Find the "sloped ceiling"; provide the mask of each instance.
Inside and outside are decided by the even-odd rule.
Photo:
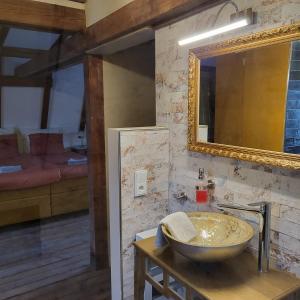
[[[58,38],[61,35],[54,33],[37,31],[21,29],[17,28],[10,28],[9,32],[4,43],[4,46],[7,47],[26,48],[30,49],[49,50]]]

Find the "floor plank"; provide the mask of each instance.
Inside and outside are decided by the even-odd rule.
[[[58,217],[42,221],[25,223],[19,225],[15,225],[0,229],[0,300],[36,300],[40,299],[47,300],[79,300],[83,299],[90,300],[102,300],[110,299],[110,270],[94,271],[90,265],[90,238],[89,217],[87,212],[80,213]]]

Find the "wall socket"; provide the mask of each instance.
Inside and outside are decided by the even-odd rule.
[[[138,197],[146,195],[147,193],[148,185],[147,187],[148,171],[144,169],[142,170],[136,170],[135,172],[134,191],[135,191],[134,193],[135,197]]]

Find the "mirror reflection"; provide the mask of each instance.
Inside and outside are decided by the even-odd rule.
[[[241,52],[201,59],[200,64],[199,125],[197,135],[198,141],[282,152],[300,154],[300,41],[296,41],[252,49]]]

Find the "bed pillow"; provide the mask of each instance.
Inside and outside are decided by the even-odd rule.
[[[65,152],[65,150],[63,144],[63,135],[61,134],[54,134],[38,133],[36,134],[31,134],[29,135],[30,145],[30,153],[33,155],[40,155],[57,154],[61,154]]]
[[[7,135],[0,135],[0,158],[3,159],[14,157],[19,155],[18,146],[17,135],[15,134],[9,134]]]
[[[59,133],[63,133],[63,130],[60,128],[49,128],[45,129],[29,128],[21,128],[20,131],[23,137],[24,153],[31,153],[30,150],[30,141],[29,136],[32,134],[42,133],[43,134],[51,134],[55,133],[55,134]]]

